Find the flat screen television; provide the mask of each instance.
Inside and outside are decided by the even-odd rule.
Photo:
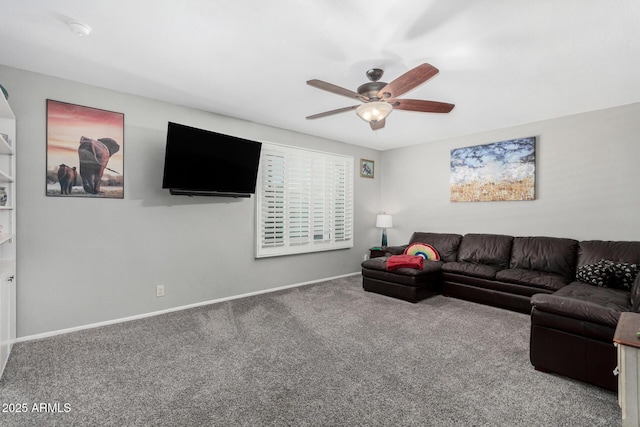
[[[192,195],[235,197],[248,197],[255,192],[261,148],[262,143],[170,122],[168,126],[163,181],[162,188],[168,188],[173,195]]]

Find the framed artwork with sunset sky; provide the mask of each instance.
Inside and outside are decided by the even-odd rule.
[[[46,195],[66,197],[124,198],[124,114],[47,99],[47,146]]]

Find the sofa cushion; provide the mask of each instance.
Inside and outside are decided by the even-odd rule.
[[[632,289],[634,282],[640,271],[640,265],[636,264],[622,262],[618,262],[602,259],[596,263],[579,266],[576,272],[576,279],[582,282],[602,287],[609,287],[623,289],[629,291]]]
[[[579,267],[576,272],[576,280],[589,284],[602,287],[615,287],[616,278],[612,266],[613,262],[605,260],[601,260],[592,264],[586,264]]]
[[[458,252],[458,261],[492,265],[496,265],[504,268],[508,267],[510,259],[513,239],[512,236],[489,234],[466,234],[462,239]]]
[[[388,257],[374,257],[376,258],[371,258],[366,260],[361,263],[361,267],[363,268],[375,270],[381,270],[386,271],[386,264]]]
[[[611,268],[613,272],[615,279],[614,286],[618,288],[624,289],[630,291],[634,284],[634,282],[640,271],[640,265],[636,264],[620,262],[611,262]]]
[[[629,292],[617,289],[598,287],[579,282],[574,282],[551,294],[537,294],[531,297],[531,303],[535,309],[565,316],[570,318],[597,323],[615,328],[621,312],[630,311],[631,307]]]
[[[441,260],[447,262],[457,261],[457,254],[460,243],[462,239],[462,236],[458,234],[422,232],[414,232],[409,243],[427,243],[434,247],[440,255]]]
[[[424,243],[412,243],[405,249],[404,254],[409,255],[414,255],[419,256],[426,260],[440,260],[440,256],[436,249],[432,246],[428,244]]]
[[[551,290],[557,290],[563,288],[572,281],[563,276],[558,274],[541,271],[524,269],[513,268],[501,270],[496,273],[495,279],[506,282],[511,283],[529,286],[542,289]]]
[[[487,279],[494,279],[496,275],[496,272],[502,269],[502,267],[495,265],[478,264],[469,262],[452,262],[443,264],[441,268],[443,272],[446,272],[459,274]]]
[[[627,289],[632,289],[635,278],[633,276],[640,262],[640,242],[636,241],[610,241],[592,240],[590,241],[580,241],[578,248],[578,258],[577,262],[578,268],[584,265],[592,264],[604,259],[620,265],[613,268],[616,270],[616,287]],[[625,264],[636,264],[634,268]],[[630,267],[629,271],[624,272]]]
[[[578,245],[578,241],[571,239],[547,237],[515,237],[513,242],[510,265],[511,269],[519,269],[534,270],[542,272],[553,273],[563,276],[569,282],[574,280],[575,274],[576,254]]]

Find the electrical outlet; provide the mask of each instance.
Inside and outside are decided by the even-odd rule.
[[[156,296],[158,297],[162,297],[166,294],[165,293],[164,285],[157,285],[156,290]]]
[[[363,261],[367,261],[369,257],[369,254],[364,254],[363,259]]]

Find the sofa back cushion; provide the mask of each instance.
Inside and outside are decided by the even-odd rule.
[[[455,262],[457,259],[457,254],[462,236],[458,234],[421,232],[414,232],[409,243],[425,243],[434,247],[439,254],[441,261],[448,262]]]
[[[463,238],[458,251],[458,261],[499,266],[505,268],[509,266],[513,240],[513,236],[489,234],[466,234]]]
[[[578,241],[572,239],[547,237],[514,237],[510,263],[510,268],[526,269],[558,274],[568,279],[573,279],[575,276],[575,268],[577,256],[578,245]]]
[[[608,276],[608,286],[633,291],[636,287],[634,281],[640,270],[640,241],[608,241],[592,240],[590,241],[580,241],[578,251],[578,272],[598,266],[607,265],[609,273]],[[578,280],[585,281],[582,277],[577,276]]]
[[[578,267],[589,264],[593,264],[598,262],[603,259],[615,262],[619,262],[636,264],[640,264],[640,242],[636,241],[606,241],[593,240],[589,241],[583,241],[579,242],[578,253]]]

